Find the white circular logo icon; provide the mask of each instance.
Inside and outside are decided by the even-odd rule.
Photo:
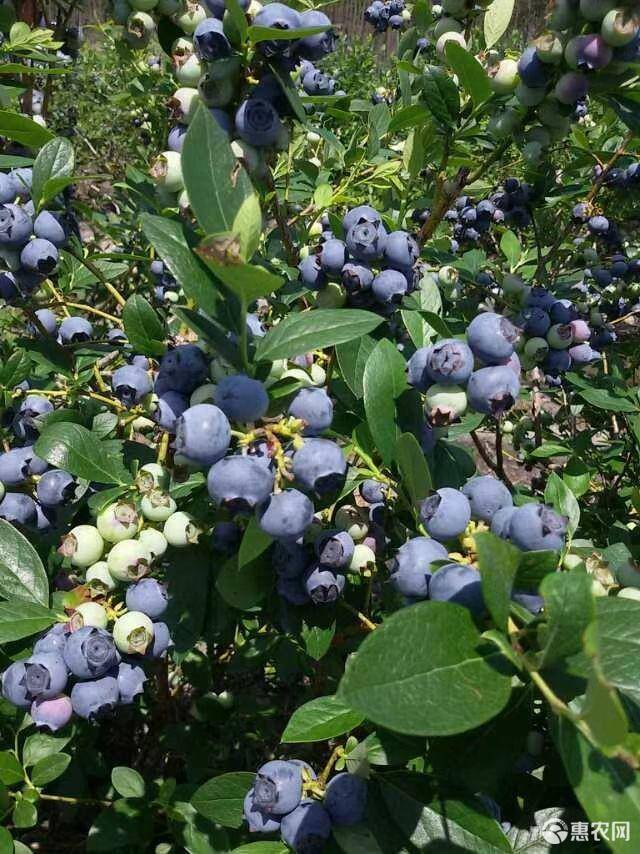
[[[546,821],[541,828],[541,835],[545,841],[551,844],[559,844],[566,840],[569,834],[568,827],[565,822],[557,818],[553,818]]]

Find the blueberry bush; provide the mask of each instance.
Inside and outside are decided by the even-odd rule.
[[[372,35],[351,45],[331,22],[331,2],[116,0],[97,40],[66,49],[80,35],[18,22],[11,2],[1,5],[0,216],[0,621],[0,852],[147,851],[157,854],[392,854],[577,850],[632,852],[640,835],[640,292],[640,8],[623,0],[556,0],[543,31],[528,45],[510,30],[514,0],[374,1],[364,12]],[[376,34],[395,31],[395,55],[377,55]]]

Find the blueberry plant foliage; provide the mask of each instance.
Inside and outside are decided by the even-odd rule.
[[[640,830],[639,742],[640,644],[640,401],[638,375],[640,140],[640,16],[635,3],[556,2],[545,32],[519,51],[501,50],[514,2],[373,3],[365,15],[375,29],[400,31],[387,86],[364,100],[342,90],[329,4],[147,1],[113,6],[124,33],[122,60],[139,69],[156,37],[163,54],[147,67],[171,63],[178,86],[169,97],[166,150],[151,157],[149,176],[131,165],[113,178],[124,210],[120,230],[132,251],[108,252],[80,226],[105,215],[73,200],[75,157],[71,142],[15,110],[25,76],[56,71],[52,34],[6,21],[3,74],[17,76],[0,116],[0,246],[2,449],[0,454],[1,850],[176,851],[247,854],[550,850],[552,834],[586,822],[593,850],[631,851]]]

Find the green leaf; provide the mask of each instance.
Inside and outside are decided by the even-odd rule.
[[[198,334],[200,339],[211,344],[213,349],[226,361],[231,365],[239,370],[243,367],[237,347],[233,344],[223,326],[197,311],[181,307],[173,309],[177,317]]]
[[[225,827],[238,828],[242,826],[243,820],[243,802],[246,795],[255,780],[255,774],[248,772],[236,772],[221,775],[210,780],[198,788],[191,799],[192,806],[205,818]]]
[[[515,0],[494,0],[486,11],[484,17],[484,34],[487,50],[497,43],[508,28],[513,12]]]
[[[43,759],[58,753],[64,748],[69,741],[71,737],[58,737],[42,733],[35,733],[26,739],[23,747],[22,756],[25,767],[31,766]]]
[[[353,710],[337,696],[326,696],[309,701],[295,711],[291,717],[281,737],[281,743],[304,743],[328,740],[344,734],[356,728],[363,722],[364,718],[360,713]]]
[[[0,386],[12,391],[20,383],[29,376],[31,369],[31,360],[29,355],[24,349],[18,349],[11,353],[0,369]]]
[[[308,656],[316,661],[321,660],[331,647],[332,642],[335,635],[336,624],[334,619],[327,625],[310,625],[304,622],[300,633]]]
[[[0,827],[0,854],[13,854],[16,850],[14,846],[14,841],[9,831],[4,827]]]
[[[50,179],[67,178],[73,174],[75,163],[75,159],[73,147],[68,139],[60,137],[51,140],[42,147],[37,156],[33,168],[32,190],[31,195],[37,211],[45,200],[45,187]]]
[[[426,322],[441,336],[449,338],[454,337],[446,322],[439,315],[432,311],[420,310],[419,313]]]
[[[561,475],[563,480],[575,496],[579,498],[589,490],[593,473],[585,463],[577,457],[572,457],[566,464]]]
[[[620,700],[615,690],[605,682],[600,673],[597,661],[589,677],[584,703],[581,710],[580,717],[587,725],[591,734],[601,748],[609,749],[622,745],[628,733],[628,721]]]
[[[228,17],[238,37],[240,44],[244,44],[247,38],[248,28],[247,19],[245,13],[240,5],[239,0],[226,0],[226,8],[228,13]],[[225,26],[226,28],[226,19]]]
[[[246,565],[252,562],[266,551],[271,545],[273,541],[271,537],[263,531],[260,527],[256,517],[252,516],[245,530],[240,546],[238,554],[238,566],[240,571]]]
[[[310,27],[286,30],[273,27],[255,26],[248,27],[248,38],[254,45],[264,41],[273,41],[298,40],[310,35],[314,35],[322,33],[328,30],[330,26],[314,27]]]
[[[496,854],[511,851],[511,847],[497,822],[482,810],[479,801],[454,799],[433,788],[426,775],[404,772],[393,772],[382,777],[381,790],[383,798],[393,822],[400,828],[404,836],[417,850],[468,851]]]
[[[4,785],[9,786],[24,782],[24,772],[22,766],[12,751],[7,750],[0,752],[0,780]]]
[[[349,660],[339,688],[339,696],[351,707],[363,713],[370,721],[395,731],[412,735],[447,735],[466,731],[492,718],[507,704],[511,688],[505,660],[493,647],[485,648],[469,612],[461,606],[439,602],[422,602],[395,613],[365,639],[354,658]]]
[[[270,330],[258,343],[256,357],[258,361],[272,361],[283,358],[291,358],[314,349],[322,349],[356,339],[370,332],[382,322],[382,318],[370,312],[356,309],[318,309],[291,314]]]
[[[140,218],[142,228],[147,238],[154,247],[188,298],[194,300],[198,307],[210,314],[215,314],[220,300],[221,294],[215,282],[189,246],[186,240],[182,223],[167,218],[144,213]]]
[[[405,360],[391,341],[383,338],[377,344],[367,360],[363,380],[364,404],[368,425],[378,451],[386,464],[390,464],[395,455],[398,432],[395,401],[407,387]]]
[[[398,110],[394,115],[389,124],[389,132],[394,133],[425,125],[430,121],[431,115],[430,111],[422,104],[412,104]]]
[[[140,798],[144,797],[146,790],[144,778],[134,769],[124,766],[115,766],[111,772],[111,783],[116,790],[122,797],[129,798]]]
[[[366,361],[376,345],[376,341],[369,335],[365,335],[338,345],[335,350],[338,363],[343,379],[356,398],[360,399],[363,395],[363,380]]]
[[[14,597],[35,602],[46,607],[49,601],[49,585],[45,569],[37,552],[29,542],[15,527],[5,520],[0,519],[0,594],[6,598]]]
[[[35,786],[43,786],[51,782],[61,776],[66,770],[71,760],[71,756],[64,753],[56,753],[56,754],[44,757],[35,764],[30,775],[32,781]]]
[[[544,442],[540,447],[536,448],[529,453],[529,456],[536,459],[542,459],[551,458],[555,456],[567,456],[571,455],[572,451],[571,449],[558,443],[548,442]]]
[[[36,805],[29,801],[21,797],[15,804],[12,815],[13,824],[18,828],[29,828],[34,826],[37,822],[38,817]]]
[[[102,442],[93,432],[78,424],[72,423],[56,423],[44,430],[36,442],[35,448],[36,454],[56,468],[60,468],[78,477],[101,483],[125,485],[132,482],[131,475],[124,466],[121,453],[114,453],[114,445],[111,440]]]
[[[240,610],[249,610],[261,602],[272,588],[274,581],[274,572],[269,561],[262,557],[242,566],[238,565],[238,555],[228,559],[221,568],[216,581],[216,588],[224,600],[231,606]]]
[[[250,258],[256,249],[260,238],[262,223],[259,203],[248,175],[233,153],[227,135],[205,107],[201,104],[191,122],[184,143],[182,161],[184,180],[191,208],[206,235],[230,234],[237,240],[239,250],[243,258]]]
[[[431,475],[426,458],[415,436],[410,433],[404,433],[398,438],[396,448],[395,457],[402,479],[402,483],[406,488],[415,506],[430,493],[433,487]]]
[[[444,324],[440,316],[442,309],[442,298],[435,277],[429,272],[422,277],[419,289],[412,294],[405,302],[406,309],[401,310],[402,319],[416,348],[428,345],[437,334],[438,328],[431,323],[428,318],[438,318],[437,325]],[[447,333],[446,337],[450,337]]]
[[[371,829],[363,823],[359,824],[346,826],[334,825],[332,829],[333,836],[339,847],[346,854],[384,854],[383,849],[379,846]]]
[[[621,597],[609,598],[598,598],[596,602],[596,619],[591,636],[597,645],[598,662],[603,675],[607,682],[640,706],[640,637],[638,633],[640,622],[640,602]]]
[[[290,849],[284,843],[280,842],[259,841],[245,844],[233,849],[232,854],[289,854]]]
[[[506,230],[503,234],[500,241],[500,250],[506,258],[509,263],[511,271],[516,269],[522,257],[523,252],[521,244],[517,236],[510,230]]]
[[[553,471],[548,479],[545,489],[544,497],[546,502],[552,505],[558,513],[567,517],[568,521],[568,535],[571,540],[579,524],[580,518],[580,508],[576,498],[567,484]]]
[[[56,613],[37,603],[19,599],[11,599],[0,603],[0,644],[6,643],[31,636],[46,629],[56,621]]]
[[[490,98],[492,93],[487,74],[473,54],[454,41],[448,41],[445,46],[445,50],[447,61],[458,77],[463,88],[469,95],[474,105],[477,106]]]
[[[457,120],[460,110],[460,102],[458,90],[452,79],[448,76],[438,67],[428,66],[422,79],[422,92],[424,101],[434,117],[440,124],[449,129]]]
[[[582,650],[582,640],[584,632],[595,616],[595,605],[591,587],[591,578],[585,571],[575,570],[570,572],[553,573],[545,576],[540,586],[540,591],[545,600],[545,612],[547,616],[547,625],[542,637],[543,645],[540,668],[572,655]]]
[[[215,238],[208,238],[198,246],[198,254],[221,282],[234,293],[248,304],[261,297],[265,297],[279,290],[285,282],[282,278],[271,273],[263,267],[255,265],[233,263],[226,265],[220,264],[215,261],[216,256],[215,251],[211,254],[211,242]]]
[[[20,143],[29,148],[39,148],[54,138],[54,133],[27,117],[12,111],[0,110],[0,135]]]
[[[618,823],[629,823],[631,830],[631,842],[613,838],[613,834],[609,834],[606,844],[614,853],[621,852],[625,854],[633,850],[633,830],[640,826],[640,786],[637,773],[630,764],[617,757],[609,757],[590,744],[568,718],[552,716],[552,735],[563,762],[567,778],[577,798],[591,822],[602,822],[610,829],[612,820]]]
[[[527,590],[537,590],[543,578],[547,575],[556,571],[558,564],[558,552],[545,550],[541,551],[523,552],[520,557],[520,561],[517,572],[514,587]]]
[[[123,316],[124,329],[131,345],[136,352],[149,356],[161,356],[166,352],[165,333],[164,327],[155,311],[144,297],[134,293],[127,301],[123,309]]]
[[[475,535],[476,550],[478,555],[478,566],[481,576],[483,599],[497,627],[506,632],[513,584],[520,559],[520,553],[518,549],[491,533],[485,532]]]

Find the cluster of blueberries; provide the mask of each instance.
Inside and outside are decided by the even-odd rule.
[[[188,14],[177,0],[134,0],[145,5],[145,11],[135,11],[128,21],[141,17],[155,26],[148,12],[150,8],[169,16],[186,34],[172,44],[172,57],[178,88],[169,100],[170,113],[176,123],[169,132],[167,148],[153,163],[150,174],[167,194],[177,194],[180,207],[188,207],[183,184],[180,157],[187,129],[199,104],[204,103],[220,126],[231,139],[234,152],[252,173],[258,173],[263,166],[260,151],[286,142],[288,135],[283,119],[291,114],[291,108],[281,83],[272,67],[287,75],[295,70],[305,93],[312,95],[334,94],[336,82],[312,65],[335,50],[336,37],[329,18],[323,12],[311,10],[299,12],[283,3],[274,2],[254,9],[248,0],[242,0],[241,7],[250,17],[253,25],[288,33],[323,27],[323,32],[302,36],[298,39],[282,38],[258,42],[249,75],[256,82],[247,87],[243,78],[242,58],[234,49],[225,32],[224,19],[226,6],[223,0],[208,0],[204,5],[188,4]]]
[[[373,26],[376,32],[386,32],[388,29],[399,30],[403,29],[411,19],[410,12],[407,10],[405,0],[375,0],[366,9],[364,15],[366,22]]]
[[[453,238],[451,246],[452,253],[456,254],[462,244],[478,244],[483,235],[487,235],[493,225],[503,225],[513,229],[525,228],[531,224],[530,206],[532,193],[532,189],[527,183],[522,183],[516,178],[506,178],[503,186],[487,198],[477,201],[465,194],[457,198],[453,207],[445,213],[444,220],[452,224],[453,230]],[[421,225],[428,221],[430,213],[429,209],[416,209],[412,216],[413,220]]]
[[[500,95],[515,96],[516,104],[508,102],[493,118],[489,128],[504,139],[522,128],[525,121],[530,126],[525,135],[532,155],[567,136],[571,120],[576,118],[576,108],[584,104],[595,74],[603,70],[607,74],[622,74],[640,58],[640,16],[633,6],[598,0],[563,0],[557,3],[550,21],[550,30],[538,38],[525,49],[518,61],[508,58],[495,62],[489,69],[493,91]],[[446,35],[458,40],[463,37],[456,32]]]
[[[346,302],[354,306],[372,308],[386,314],[392,313],[401,302],[404,296],[413,290],[419,276],[416,266],[420,256],[419,245],[412,235],[402,230],[388,232],[379,213],[367,204],[348,210],[342,221],[344,239],[337,238],[330,229],[328,218],[322,220],[323,231],[318,246],[305,250],[305,256],[299,265],[300,281],[305,287],[318,292],[318,305],[341,305]]]
[[[584,280],[573,286],[590,303],[594,303],[594,312],[597,319],[602,315],[611,318],[619,317],[637,309],[640,296],[640,258],[631,259],[622,253],[614,254],[607,260],[601,262],[596,253],[592,253],[596,256],[590,266],[584,269]]]
[[[606,247],[617,248],[621,247],[623,242],[621,234],[617,224],[601,213],[594,213],[586,203],[577,203],[572,210],[572,218],[577,223],[586,224],[590,237],[600,240]]]
[[[331,778],[324,788],[319,785],[315,771],[304,760],[271,760],[258,769],[253,786],[246,795],[244,803],[244,816],[251,833],[266,835],[280,833],[282,839],[293,851],[308,854],[321,854],[334,826],[341,827],[356,825],[363,820],[367,801],[367,785],[365,779],[343,771]],[[307,796],[307,789],[313,790],[313,797]]]
[[[491,475],[472,477],[460,490],[444,487],[422,501],[420,508],[420,519],[428,535],[412,538],[400,547],[393,559],[391,567],[391,582],[408,604],[426,599],[458,603],[479,616],[485,613],[480,572],[468,563],[452,562],[445,545],[463,535],[472,520],[489,526],[493,533],[511,542],[523,551],[553,550],[560,551],[564,546],[568,520],[546,505],[534,501],[515,508],[510,492],[503,483]],[[535,592],[519,591],[513,593],[514,600],[536,613],[542,608],[542,600]]]
[[[76,591],[84,600],[71,609],[67,621],[57,623],[36,642],[29,658],[13,662],[1,675],[2,696],[15,706],[29,712],[36,725],[55,731],[68,723],[73,715],[92,721],[111,713],[116,706],[131,704],[142,691],[147,677],[143,664],[165,656],[172,643],[168,627],[162,619],[170,602],[165,584],[148,575],[168,545],[161,531],[151,527],[140,529],[150,493],[143,493],[141,514],[133,503],[121,501],[109,505],[98,515],[95,525],[77,525],[63,538],[59,551],[73,570],[84,574]],[[111,594],[122,595],[122,603],[113,605]],[[151,481],[157,473],[148,471],[144,475]]]
[[[617,190],[624,189],[636,189],[640,188],[640,161],[634,160],[629,163],[625,166],[613,166],[605,171],[602,166],[596,165],[593,170],[593,177],[597,180],[604,174],[603,181],[603,185]]]
[[[161,260],[157,259],[150,263],[150,272],[154,282],[154,295],[155,299],[159,304],[172,303],[177,302],[179,298],[179,286],[175,278],[166,267]]]
[[[36,213],[31,197],[32,171],[31,167],[20,167],[7,172],[0,172],[0,262],[4,269],[0,271],[0,297],[8,302],[25,298],[34,293],[42,282],[55,271],[59,260],[59,249],[65,245],[73,228],[73,223],[65,212],[45,210]]]
[[[466,40],[464,34],[474,17],[490,4],[491,0],[442,0],[441,3],[433,4],[431,8],[433,18],[433,22],[430,28],[430,35],[436,43],[436,51],[441,58],[445,58],[445,46],[448,41],[454,40],[464,48],[466,48]]]

